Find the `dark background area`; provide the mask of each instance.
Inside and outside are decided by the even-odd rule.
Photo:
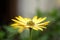
[[[10,23],[12,17],[13,18],[15,15],[16,17],[16,0],[1,0],[0,3],[0,25],[6,24],[6,25]]]

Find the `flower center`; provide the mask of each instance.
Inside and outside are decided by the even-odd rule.
[[[34,22],[33,21],[29,21],[28,23],[27,21],[27,25],[32,26],[34,26]]]

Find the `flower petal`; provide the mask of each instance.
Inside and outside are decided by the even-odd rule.
[[[24,18],[25,22],[31,21],[31,19],[29,18]]]
[[[41,28],[45,28],[46,29],[48,27],[42,26],[38,26]]]
[[[23,17],[19,16],[18,15],[19,20],[25,23],[25,21]]]
[[[21,26],[18,30],[19,33],[22,33],[24,30],[23,26],[22,28]]]
[[[41,26],[49,25],[47,24],[51,21],[48,21],[43,23],[37,24]]]
[[[19,21],[22,20],[18,17],[14,17]]]
[[[43,31],[43,29],[41,28],[38,27],[40,26],[35,27],[39,30]]]
[[[22,25],[24,25],[24,23],[22,22],[20,22],[14,19],[11,20]]]
[[[35,27],[31,27],[33,28],[32,29],[37,30],[39,29]]]
[[[37,16],[34,16],[32,20],[32,21],[36,23],[37,21]]]
[[[17,23],[13,23],[15,24],[11,24],[11,26],[16,26],[20,24]]]
[[[43,31],[42,27],[41,29],[40,27],[39,30]]]
[[[45,18],[39,18],[38,21],[39,23],[45,20],[47,17],[43,17]]]

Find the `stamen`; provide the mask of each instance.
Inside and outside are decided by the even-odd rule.
[[[27,25],[32,26],[34,26],[34,22],[33,21],[29,21],[28,23],[27,21]]]

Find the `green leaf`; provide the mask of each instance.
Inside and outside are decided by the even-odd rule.
[[[48,40],[48,34],[44,34],[43,36],[38,39],[39,40]]]
[[[15,29],[10,26],[4,26],[5,30],[6,28],[7,34],[8,35],[6,40],[13,40],[16,34],[18,33],[16,29]]]
[[[0,40],[4,38],[5,34],[5,32],[1,31],[0,32]]]

